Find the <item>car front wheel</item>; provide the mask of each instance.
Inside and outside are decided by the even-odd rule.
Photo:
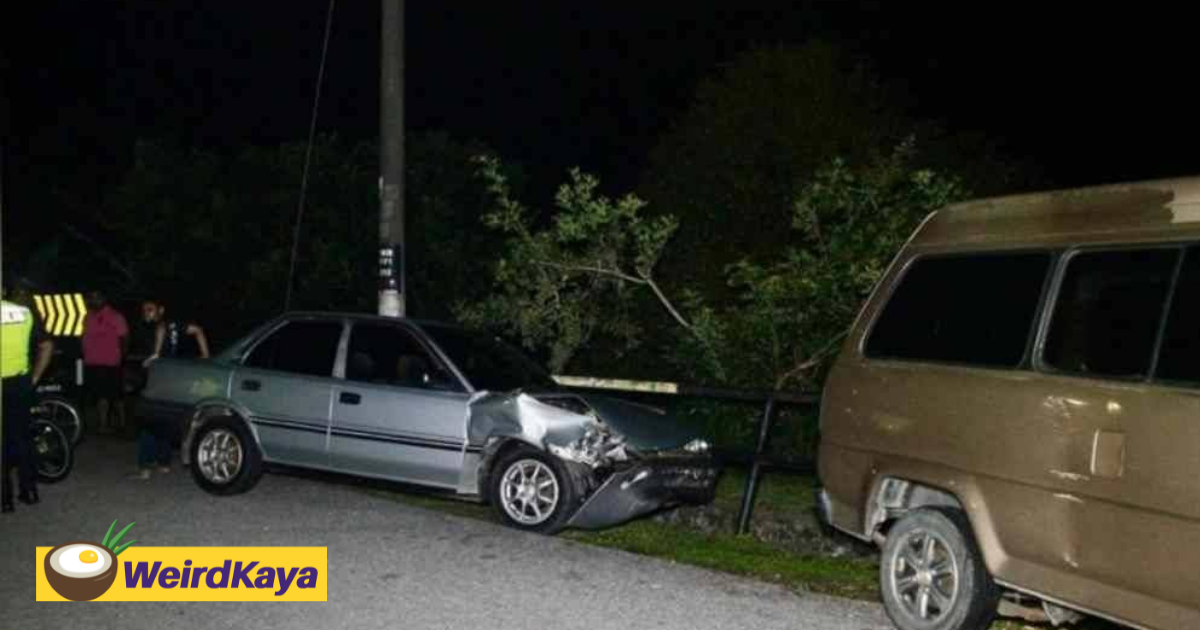
[[[997,610],[999,592],[984,564],[965,515],[958,510],[919,509],[906,514],[889,531],[883,547],[880,568],[881,592],[887,614],[899,630],[987,630]]]
[[[500,458],[493,469],[490,486],[490,500],[503,522],[514,528],[546,534],[554,534],[564,528],[578,502],[578,493],[571,477],[562,462],[534,449],[522,447],[511,451]]]
[[[242,493],[252,488],[262,475],[263,467],[260,452],[245,425],[232,418],[222,417],[210,420],[198,431],[190,445],[190,466],[193,478],[202,489],[213,494],[226,495]]]

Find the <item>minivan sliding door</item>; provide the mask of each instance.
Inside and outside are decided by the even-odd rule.
[[[1200,361],[1200,251],[1171,247],[1080,252],[1067,262],[1042,354],[1045,369],[1056,375],[1062,407],[1048,419],[1060,424],[1050,437],[1069,449],[1058,491],[1049,497],[1047,509],[1065,514],[1066,539],[1056,568],[1080,576],[1078,601],[1108,610],[1153,607],[1169,619],[1184,619],[1182,609],[1197,610],[1200,577],[1200,485],[1196,475],[1200,465]]]

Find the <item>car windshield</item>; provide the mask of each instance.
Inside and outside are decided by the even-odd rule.
[[[490,334],[449,326],[427,324],[422,327],[476,390],[505,391],[520,389],[557,387],[556,383],[547,371],[519,350]]]

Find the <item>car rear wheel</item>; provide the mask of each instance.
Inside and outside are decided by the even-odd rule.
[[[226,495],[242,493],[252,488],[261,477],[263,470],[261,455],[250,433],[242,423],[232,418],[220,417],[208,421],[197,433],[191,443],[190,466],[194,480],[202,489],[213,494]]]
[[[882,552],[880,570],[881,592],[887,614],[899,630],[986,630],[995,616],[1000,592],[987,571],[966,516],[958,510],[919,509],[906,514],[889,531]]]
[[[504,524],[519,529],[546,534],[554,534],[563,529],[577,505],[579,493],[576,489],[572,479],[562,462],[530,448],[522,447],[511,451],[498,459],[490,479],[490,500]]]

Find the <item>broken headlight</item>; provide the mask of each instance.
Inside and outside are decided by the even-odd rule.
[[[613,432],[605,425],[601,423],[588,423],[583,436],[574,441],[562,446],[553,444],[549,445],[550,452],[559,458],[597,468],[613,462],[625,461],[629,457],[625,449],[624,438]]]

